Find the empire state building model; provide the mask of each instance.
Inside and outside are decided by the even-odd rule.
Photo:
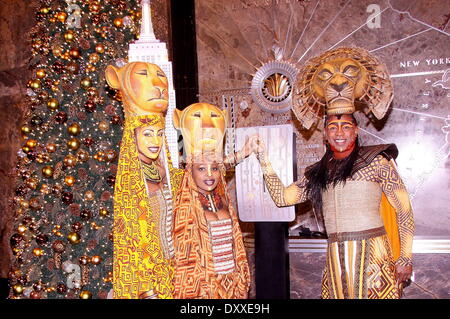
[[[158,65],[165,73],[167,77],[169,85],[169,104],[166,116],[165,128],[165,132],[172,161],[174,168],[179,166],[178,146],[177,137],[177,132],[173,125],[173,113],[176,106],[175,93],[173,85],[172,64],[168,58],[168,51],[166,47],[166,43],[160,41],[155,37],[151,18],[151,13],[150,0],[141,0],[142,12],[141,30],[139,39],[129,45],[128,58],[128,62],[148,62]]]

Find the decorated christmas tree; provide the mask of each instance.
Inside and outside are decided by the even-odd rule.
[[[33,75],[28,84],[26,121],[21,128],[24,140],[22,149],[18,153],[17,172],[17,182],[14,199],[15,221],[10,243],[14,256],[13,265],[9,275],[12,298],[106,298],[111,289],[112,265],[112,254],[113,192],[122,130],[123,116],[119,93],[109,88],[105,81],[104,70],[108,64],[120,65],[126,63],[128,44],[138,37],[141,14],[139,0],[41,0],[36,15],[36,25],[29,33],[32,57],[29,63]]]

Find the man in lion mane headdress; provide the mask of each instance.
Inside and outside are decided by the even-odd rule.
[[[371,112],[379,119],[385,116],[393,97],[393,89],[386,66],[364,49],[343,47],[325,53],[310,60],[300,72],[293,101],[293,112],[304,127],[309,129],[324,114],[324,136],[326,140],[326,152],[320,161],[306,168],[304,177],[285,188],[267,159],[264,143],[260,141],[257,150],[266,185],[276,206],[290,206],[310,199],[317,212],[322,213],[328,237],[327,256],[322,281],[322,298],[401,298],[403,285],[410,279],[412,271],[412,247],[414,227],[412,209],[407,191],[398,173],[394,160],[399,153],[395,144],[360,146],[358,139],[358,125],[353,113],[359,108],[367,114]]]

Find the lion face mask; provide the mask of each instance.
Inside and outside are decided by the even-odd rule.
[[[335,114],[352,113],[355,111],[354,106],[354,98],[360,98],[364,93],[365,85],[367,82],[367,72],[365,68],[360,65],[360,63],[355,60],[347,58],[337,58],[321,64],[315,73],[312,81],[314,90],[318,96],[326,101],[327,107],[327,114],[331,115]]]
[[[384,117],[393,98],[393,87],[386,66],[366,50],[359,48],[342,47],[325,53],[308,61],[306,65],[299,73],[293,98],[293,112],[305,128],[309,129],[314,122],[324,113],[332,115],[355,113],[358,106],[367,113],[372,112],[378,120]]]
[[[196,154],[200,154],[212,152],[216,152],[218,160],[222,158],[222,151],[223,147],[222,143],[227,125],[227,114],[226,110],[223,111],[216,106],[205,103],[196,103],[191,105],[182,111],[175,109],[173,122],[175,127],[181,130],[184,140],[185,151],[190,156],[195,157]]]
[[[125,114],[136,115],[145,115],[151,113],[163,113],[167,111],[168,105],[168,80],[165,74],[160,67],[154,64],[143,62],[133,62],[127,64],[121,68],[117,68],[111,65],[106,68],[106,78],[107,82],[112,88],[120,90],[122,95]]]

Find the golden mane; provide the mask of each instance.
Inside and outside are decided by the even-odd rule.
[[[342,47],[329,51],[327,51],[317,57],[310,59],[299,73],[295,86],[293,97],[293,104],[292,109],[295,115],[305,128],[309,129],[313,123],[327,111],[327,105],[325,100],[317,94],[313,87],[313,79],[317,71],[322,64],[336,59],[347,58],[355,60],[364,68],[368,75],[365,79],[364,88],[364,93],[360,96],[355,97],[355,105],[367,113],[372,112],[378,120],[384,117],[393,98],[393,86],[386,67],[380,60],[364,49],[355,47]]]

